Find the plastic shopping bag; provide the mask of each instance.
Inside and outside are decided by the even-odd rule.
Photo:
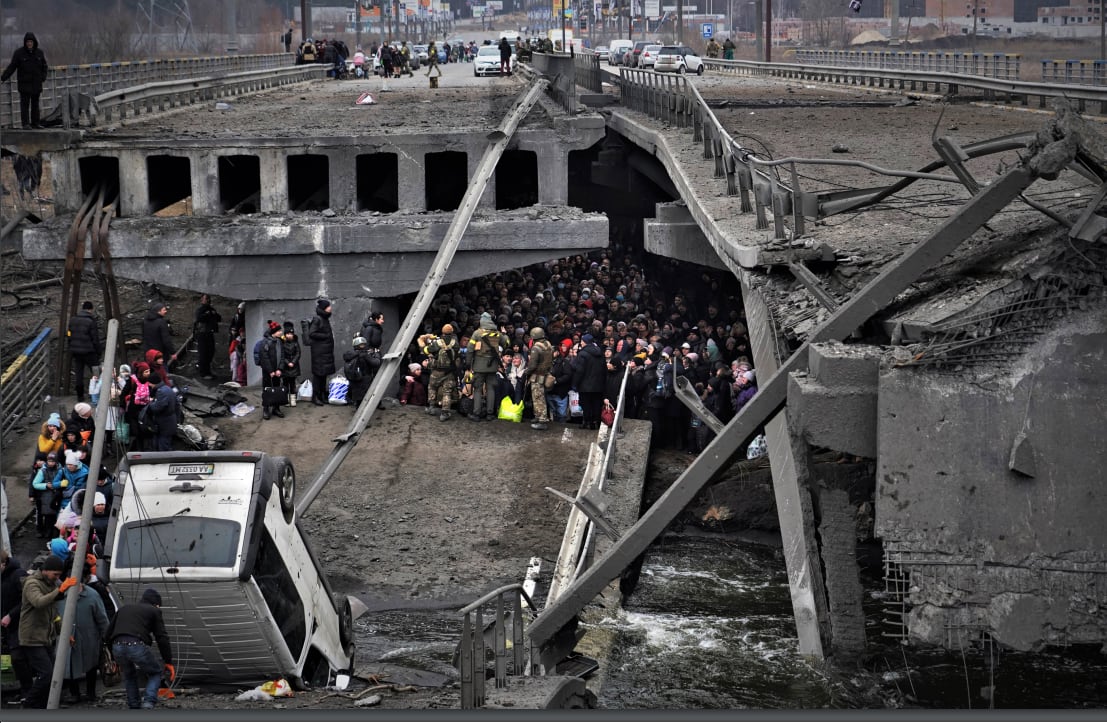
[[[328,381],[328,401],[330,404],[341,405],[347,404],[348,385],[348,381],[346,377],[343,373],[339,372],[330,377]]]
[[[311,401],[313,394],[313,387],[311,379],[305,379],[298,387],[297,394],[300,400]]]
[[[568,401],[571,417],[579,417],[583,416],[583,410],[580,402],[579,393],[575,390],[570,390],[568,394]]]
[[[516,403],[513,402],[510,396],[505,396],[502,400],[499,408],[498,417],[500,419],[513,422],[521,422],[524,405],[523,399]]]

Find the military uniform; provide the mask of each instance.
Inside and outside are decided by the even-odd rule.
[[[540,429],[545,429],[546,423],[550,421],[546,400],[545,378],[552,368],[554,359],[552,346],[546,338],[543,329],[536,327],[531,332],[531,337],[534,341],[531,348],[527,366],[528,380],[532,398],[534,414],[534,422],[531,428]]]
[[[445,327],[441,338],[430,335],[423,336],[422,352],[430,358],[431,373],[428,386],[428,414],[433,414],[439,402],[442,410],[440,418],[443,422],[449,418],[454,394],[457,386],[456,359],[458,352],[458,340],[452,332],[452,326]],[[450,329],[449,333],[444,332],[446,328]]]
[[[467,352],[467,356],[471,361],[473,376],[474,402],[473,414],[469,418],[476,420],[485,412],[484,401],[487,395],[487,419],[494,419],[498,416],[495,407],[495,375],[499,367],[501,355],[508,349],[508,341],[504,334],[496,330],[489,315],[485,314],[481,318],[480,327],[470,338]]]

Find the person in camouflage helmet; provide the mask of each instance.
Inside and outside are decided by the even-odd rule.
[[[546,391],[545,380],[552,367],[554,359],[552,344],[546,338],[544,330],[536,325],[529,334],[533,342],[531,347],[527,365],[528,383],[531,392],[534,412],[534,422],[530,425],[533,430],[545,430],[550,419],[545,398]]]
[[[504,333],[497,329],[490,314],[485,311],[480,318],[479,327],[470,338],[466,355],[473,372],[474,406],[473,413],[468,417],[474,421],[480,421],[485,410],[484,404],[487,399],[487,414],[484,418],[489,421],[497,418],[495,386],[496,373],[500,366],[502,354],[510,348],[509,341]]]
[[[428,386],[428,396],[426,412],[430,414],[438,413],[438,406],[441,405],[440,422],[450,419],[454,393],[457,387],[456,361],[459,351],[459,344],[452,325],[448,323],[442,327],[440,338],[429,333],[418,338],[421,351],[429,357],[431,373]]]

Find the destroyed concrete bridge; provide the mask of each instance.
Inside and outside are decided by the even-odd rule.
[[[877,93],[836,105],[831,90],[785,86],[712,72],[694,81],[623,70],[616,106],[582,114],[546,99],[527,116],[509,145],[446,278],[450,281],[607,246],[610,218],[638,216],[647,250],[731,270],[741,280],[760,391],[660,500],[532,624],[529,635],[543,645],[639,553],[739,452],[764,421],[801,653],[850,659],[864,652],[866,633],[855,547],[859,538],[876,537],[883,543],[888,635],[956,648],[988,637],[1019,650],[1078,643],[1101,644],[1107,636],[1107,536],[1100,521],[1105,499],[1101,470],[1107,463],[1107,389],[1102,376],[1107,348],[1105,159],[1099,130],[1066,110],[1057,115],[998,113],[961,104],[923,115]],[[508,79],[478,90],[394,91],[376,108],[350,108],[350,91],[335,83],[296,86],[234,101],[232,112],[203,107],[46,139],[5,137],[5,147],[48,147],[60,220],[24,231],[24,253],[30,258],[59,258],[65,217],[100,180],[119,189],[110,247],[117,274],[248,299],[255,333],[264,318],[306,316],[317,294],[335,299],[337,336],[356,328],[369,305],[403,317],[393,296],[415,292],[474,169],[475,159],[516,88]],[[842,489],[820,477],[810,458],[820,448],[871,461],[869,484]],[[829,133],[847,137],[863,163],[828,159]],[[949,128],[972,128],[971,142],[957,142]]]

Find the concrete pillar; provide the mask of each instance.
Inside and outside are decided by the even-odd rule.
[[[220,200],[220,193],[218,177],[218,155],[204,151],[187,154],[190,165],[193,215],[200,216],[220,215],[222,212]]]
[[[569,173],[568,150],[563,145],[550,143],[534,149],[537,153],[538,187],[538,203],[546,205],[568,205],[568,177]]]
[[[287,154],[284,149],[258,149],[257,153],[259,160],[259,173],[261,181],[260,198],[260,212],[265,213],[284,213],[288,211],[288,201]]]
[[[44,158],[49,161],[51,166],[53,179],[53,191],[55,203],[55,213],[73,213],[78,209],[82,201],[79,159],[75,154],[67,153],[47,153]]]
[[[146,216],[149,212],[149,190],[145,151],[121,151],[119,157],[120,209],[120,215],[133,217]]]
[[[337,213],[351,213],[356,211],[357,176],[356,169],[356,154],[343,149],[327,154],[328,158],[330,184],[329,199],[329,207]]]
[[[403,210],[416,211],[426,211],[426,186],[425,149],[383,149],[383,152],[395,152],[397,157],[398,187],[397,191],[398,207]]]
[[[822,567],[817,547],[810,495],[807,485],[806,443],[791,432],[786,408],[766,424],[766,433],[776,501],[800,654],[823,658],[822,626],[827,619],[826,599],[822,584]],[[740,276],[747,314],[747,322],[756,370],[761,378],[767,378],[780,366],[776,354],[776,339],[768,310],[759,292],[749,284],[749,274],[743,271]]]
[[[821,555],[825,570],[825,583],[828,600],[832,653],[838,663],[855,661],[864,653],[866,641],[864,612],[862,606],[863,591],[856,556],[857,539],[856,534],[855,509],[850,501],[848,492],[841,489],[820,488],[818,492],[818,504],[820,515],[819,534],[821,542]]]

